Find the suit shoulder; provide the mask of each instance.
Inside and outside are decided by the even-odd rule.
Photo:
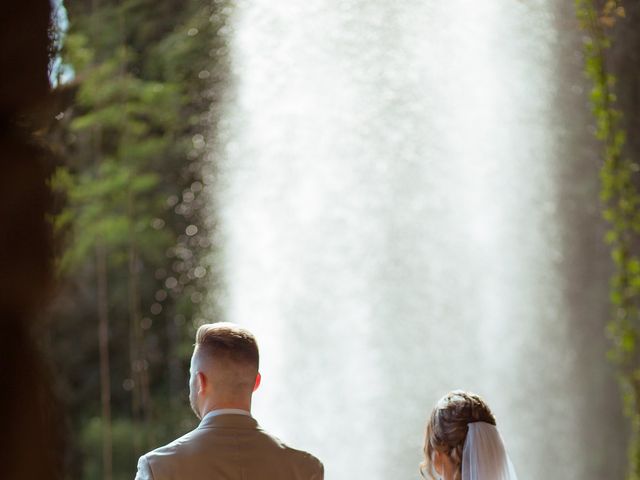
[[[174,478],[176,466],[180,464],[179,459],[189,457],[193,449],[200,432],[196,429],[163,446],[155,449],[140,457],[138,468],[139,480],[148,480],[170,478]],[[147,468],[140,468],[143,464]],[[142,473],[146,471],[147,477]]]
[[[284,443],[281,443],[284,449],[285,449],[293,455],[296,455],[302,458],[310,460],[310,461],[314,461],[319,462],[319,460],[312,454],[304,450],[294,448]]]
[[[199,433],[197,429],[195,429],[163,446],[156,448],[143,456],[151,463],[155,458],[160,458],[179,453],[183,450],[188,448],[188,447],[197,437]]]
[[[300,470],[304,472],[313,480],[322,480],[324,477],[324,466],[319,459],[310,453],[302,450],[286,447],[292,456],[296,457],[296,463],[300,466]]]
[[[302,465],[308,469],[316,471],[323,471],[323,465],[320,460],[309,452],[291,447],[277,437],[263,430],[261,431],[269,437],[272,441],[276,443],[286,456],[292,459],[295,459],[296,463]]]
[[[303,450],[296,449],[286,446],[289,450],[300,457],[303,462],[307,463],[309,467],[323,468],[322,462],[316,457],[312,454]]]

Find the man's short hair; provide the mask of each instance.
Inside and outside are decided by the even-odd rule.
[[[255,366],[256,370],[259,368],[259,352],[256,340],[252,333],[248,330],[235,324],[226,322],[218,322],[220,323],[205,324],[199,327],[196,334],[196,339],[195,348],[214,360],[227,360],[237,363]]]

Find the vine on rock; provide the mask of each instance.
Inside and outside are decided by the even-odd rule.
[[[631,437],[629,447],[629,461],[627,479],[640,480],[640,349],[638,343],[640,339],[640,213],[639,166],[625,151],[626,134],[622,122],[622,112],[617,108],[615,91],[616,79],[607,67],[607,55],[612,45],[612,30],[618,22],[626,16],[621,0],[609,0],[601,3],[596,0],[576,0],[577,16],[581,27],[586,34],[584,43],[585,71],[593,86],[590,95],[592,111],[596,120],[596,135],[603,147],[603,162],[600,173],[601,179],[601,197],[604,218],[610,224],[605,240],[610,247],[615,268],[611,281],[610,299],[612,306],[612,316],[608,324],[607,332],[612,342],[609,358],[617,368],[625,413],[630,422]]]

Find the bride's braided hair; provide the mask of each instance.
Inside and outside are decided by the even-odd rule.
[[[496,425],[495,418],[487,404],[478,395],[460,390],[456,390],[448,393],[437,403],[431,414],[426,430],[424,449],[425,459],[422,466],[431,479],[435,480],[433,466],[433,458],[436,450],[445,453],[454,465],[454,480],[460,480],[462,473],[462,452],[468,429],[468,423],[484,422]]]

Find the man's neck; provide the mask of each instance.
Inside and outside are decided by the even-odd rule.
[[[201,418],[201,422],[205,422],[206,420],[214,417],[230,415],[243,416],[248,417],[252,417],[251,412],[241,409],[217,409],[209,412]]]
[[[213,399],[212,400],[204,404],[201,410],[201,418],[204,418],[208,413],[213,412],[219,410],[225,410],[229,409],[234,410],[240,410],[251,413],[251,401],[217,401]]]

